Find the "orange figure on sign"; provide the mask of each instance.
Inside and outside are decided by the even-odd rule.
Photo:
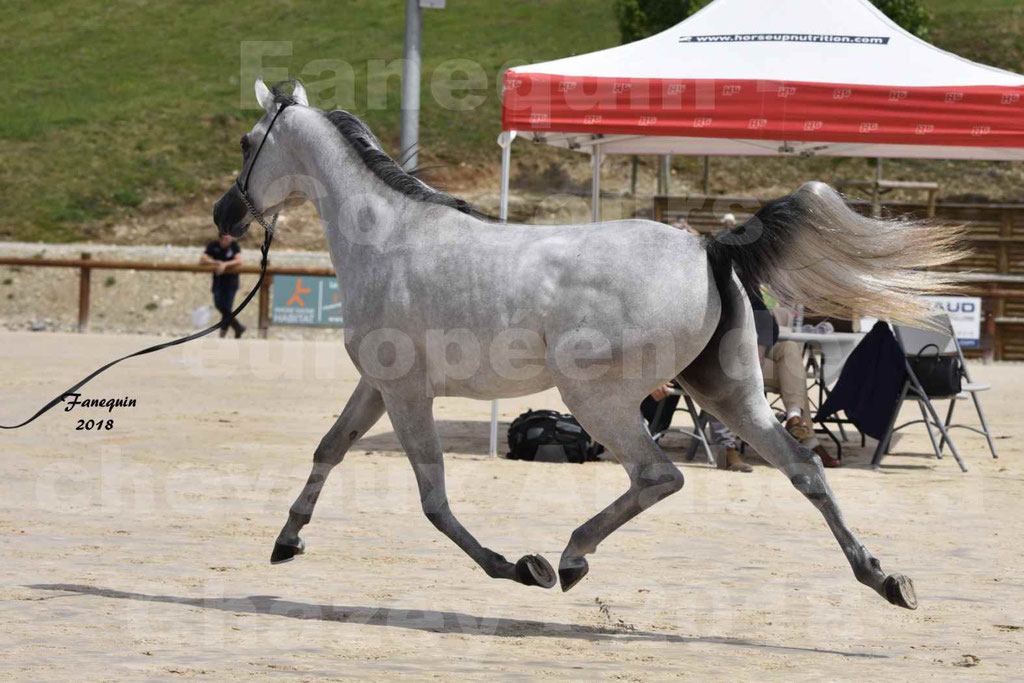
[[[307,294],[311,292],[311,288],[305,287],[302,286],[301,278],[297,278],[295,291],[291,298],[286,302],[286,306],[292,306],[294,302],[300,307],[304,307],[306,302],[301,298],[303,294]]]

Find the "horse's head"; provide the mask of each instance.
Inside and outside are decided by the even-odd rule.
[[[273,92],[260,77],[255,81],[255,95],[265,113],[251,131],[241,137],[242,159],[241,173],[231,187],[213,206],[213,219],[221,234],[229,234],[235,237],[243,236],[254,217],[243,199],[243,191],[258,211],[268,217],[280,209],[296,192],[291,179],[295,168],[289,161],[283,138],[284,108],[308,105],[307,95],[301,83],[294,80],[291,95],[283,95],[276,85]],[[279,116],[283,122],[275,122]]]

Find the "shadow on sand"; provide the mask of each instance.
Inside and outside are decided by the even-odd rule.
[[[739,638],[713,637],[690,637],[612,626],[605,627],[516,619],[481,617],[456,612],[378,607],[341,606],[298,602],[271,596],[254,596],[234,598],[199,598],[138,593],[84,585],[68,584],[32,584],[25,588],[64,593],[51,598],[83,595],[105,598],[174,604],[237,613],[263,614],[303,620],[315,620],[409,629],[439,633],[499,637],[544,637],[577,639],[591,641],[694,643],[706,643],[778,651],[814,653],[858,658],[887,659],[885,655],[767,644]]]
[[[435,421],[445,454],[480,455],[489,455],[489,422],[483,421],[451,420],[439,419]],[[900,433],[894,436],[894,450],[883,461],[880,472],[897,473],[903,471],[917,471],[935,468],[937,461],[932,453],[906,453],[898,450]],[[672,432],[661,445],[671,461],[681,466],[709,467],[702,452],[697,452],[693,460],[686,460],[690,437]],[[873,438],[865,447],[860,447],[858,440],[853,438],[843,445],[843,466],[849,469],[875,470],[871,462],[875,446]],[[353,449],[357,451],[384,451],[403,452],[396,434],[392,431],[368,435],[360,439]],[[752,466],[772,467],[749,448],[745,448],[743,457]],[[505,437],[510,423],[502,421],[499,425],[499,456],[503,456],[508,449]],[[835,454],[835,447],[826,438],[820,437],[827,450]]]
[[[483,421],[436,419],[435,424],[445,453],[489,455],[489,422]],[[386,431],[361,437],[353,447],[353,450],[386,451],[404,451],[394,431]],[[499,451],[502,455],[508,447],[505,439],[510,423],[499,421]]]

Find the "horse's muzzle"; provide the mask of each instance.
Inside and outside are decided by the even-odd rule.
[[[213,220],[221,234],[229,234],[234,237],[240,237],[245,233],[252,218],[242,198],[237,184],[232,184],[231,188],[213,205]]]

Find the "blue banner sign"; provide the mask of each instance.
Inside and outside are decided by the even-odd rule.
[[[272,289],[273,294],[271,317],[274,324],[309,326],[322,326],[343,327],[342,301],[337,279],[333,277],[312,276],[274,275]]]

